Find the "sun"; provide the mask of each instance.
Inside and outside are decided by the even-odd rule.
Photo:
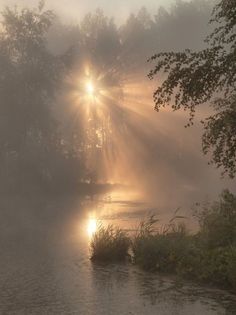
[[[86,84],[85,89],[86,89],[86,93],[90,96],[93,96],[95,92],[95,88],[93,83],[92,81],[88,81]]]

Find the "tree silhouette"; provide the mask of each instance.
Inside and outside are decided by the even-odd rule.
[[[8,174],[5,174],[5,179],[9,178],[10,171],[15,180],[17,178],[24,182],[34,177],[39,182],[44,177],[50,176],[49,171],[50,157],[52,150],[59,142],[57,138],[57,124],[53,117],[51,109],[56,91],[56,87],[59,83],[63,67],[59,59],[48,52],[46,46],[46,40],[45,36],[52,22],[54,15],[51,11],[43,11],[43,3],[41,2],[37,10],[23,9],[19,12],[15,7],[14,9],[6,8],[2,14],[3,19],[1,24],[2,28],[0,35],[0,55],[1,73],[0,80],[1,116],[2,120],[1,129],[1,147],[2,171],[5,172],[5,163],[8,163]]]

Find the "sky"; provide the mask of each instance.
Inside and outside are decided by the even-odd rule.
[[[114,16],[117,22],[124,20],[131,12],[135,12],[143,6],[147,7],[151,12],[156,12],[160,6],[169,7],[176,2],[173,0],[110,0],[59,0],[46,0],[46,7],[52,9],[56,10],[59,15],[63,16],[67,20],[76,21],[82,17],[88,12],[96,9],[97,8],[102,8],[106,14],[110,16]],[[0,0],[0,6],[1,8],[7,5],[16,5],[20,7],[27,5],[33,6],[37,6],[39,0]]]

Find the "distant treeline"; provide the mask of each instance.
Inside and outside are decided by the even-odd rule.
[[[102,152],[105,146],[103,133],[105,127],[93,125],[84,126],[84,117],[79,106],[76,113],[72,109],[71,99],[67,96],[76,86],[72,83],[77,74],[81,72],[86,62],[93,66],[99,74],[105,73],[102,83],[119,87],[119,96],[114,97],[113,106],[122,98],[122,87],[126,80],[137,79],[137,74],[145,75],[147,67],[146,61],[154,52],[166,50],[178,50],[186,47],[196,49],[202,48],[202,40],[206,34],[206,26],[213,6],[206,1],[195,1],[187,2],[179,1],[168,11],[162,8],[152,16],[144,7],[136,14],[132,14],[123,25],[118,26],[100,10],[86,15],[79,25],[65,25],[52,11],[46,11],[41,3],[37,9],[27,9],[19,10],[14,7],[5,8],[1,15],[0,38],[0,173],[0,192],[26,192],[31,190],[48,191],[73,191],[78,189],[79,185],[93,183],[106,178],[101,178],[102,161]],[[88,162],[90,156],[97,161],[97,165]]]

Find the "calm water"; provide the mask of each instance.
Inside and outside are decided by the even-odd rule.
[[[132,228],[148,205],[141,202],[135,201],[133,195],[126,199],[118,193],[113,193],[89,200],[72,197],[44,197],[28,196],[24,198],[2,196],[0,203],[0,293],[0,314],[65,314],[104,315],[108,314],[127,315],[151,315],[155,314],[164,315],[209,315],[230,315],[236,314],[236,298],[224,291],[203,288],[189,284],[180,284],[171,279],[144,272],[135,267],[127,265],[93,265],[89,259],[89,242],[88,223],[95,218]]]

